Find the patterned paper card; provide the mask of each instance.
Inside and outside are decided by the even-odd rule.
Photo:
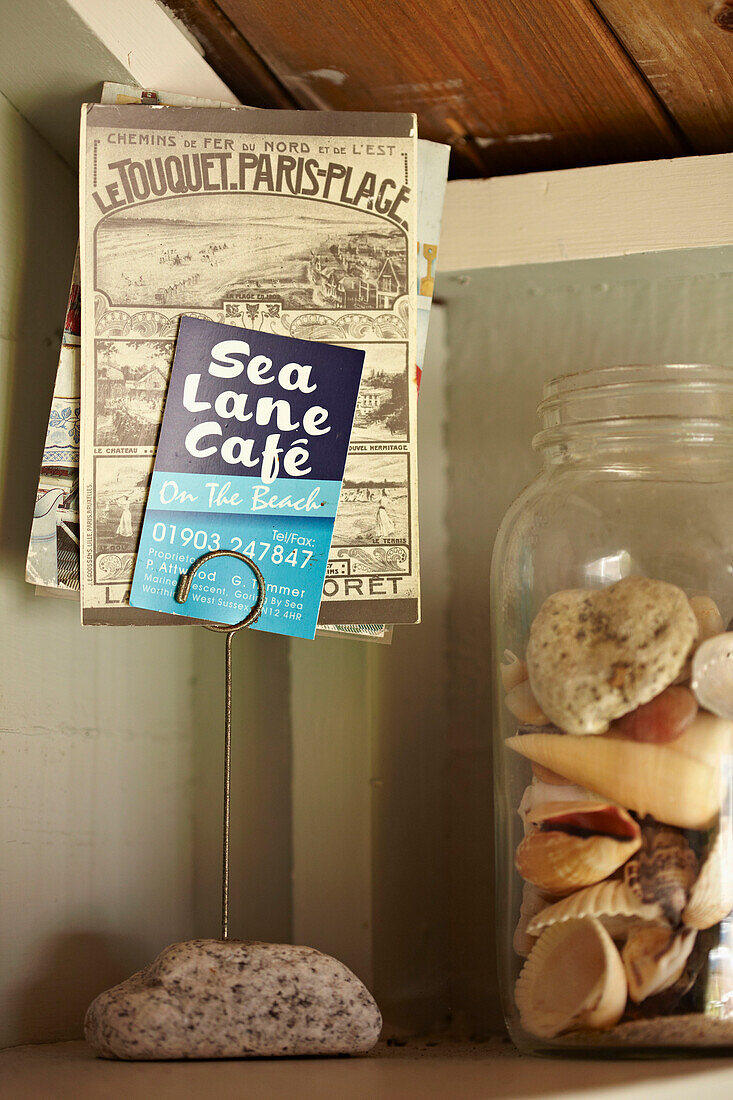
[[[242,561],[228,557],[215,558],[199,571],[186,604],[174,600],[179,577],[197,558],[211,550],[232,549],[257,562],[268,587],[264,609],[255,629],[308,638],[314,635],[364,359],[364,351],[286,337],[186,316],[181,321],[129,601],[133,607],[232,624],[244,618],[257,595],[254,574]],[[131,503],[120,500],[119,527],[132,529]]]

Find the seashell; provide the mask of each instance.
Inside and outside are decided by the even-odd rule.
[[[622,958],[627,977],[629,994],[632,1000],[638,1004],[650,996],[655,995],[673,986],[683,974],[698,932],[690,928],[677,932],[654,926],[640,928],[632,932],[622,950]]]
[[[698,622],[699,632],[699,641],[701,642],[725,631],[725,626],[721,614],[715,601],[709,596],[692,596],[689,601]]]
[[[697,700],[691,691],[683,686],[670,686],[652,700],[614,722],[614,730],[618,730],[638,741],[654,743],[663,743],[674,740],[693,722],[698,712]]]
[[[530,733],[508,738],[505,745],[527,758],[560,773],[572,781],[624,806],[641,816],[650,815],[662,823],[698,830],[710,828],[715,822],[724,788],[722,764],[733,747],[733,723],[699,712],[697,718],[679,738],[666,744],[648,744],[609,734],[593,738],[551,733]]]
[[[705,955],[694,948],[677,980],[660,992],[651,995],[638,1004],[631,1001],[627,1002],[625,1013],[625,1019],[636,1018],[648,1018],[660,1015],[669,1015],[678,1009],[682,1000],[695,984],[702,968]],[[695,946],[699,946],[699,938]]]
[[[541,732],[554,733],[558,733],[562,732],[557,727],[550,723],[539,725],[528,723],[520,723],[517,728],[516,732],[518,735]]]
[[[546,768],[539,764],[533,762],[531,766],[533,775],[537,780],[546,784],[558,786],[574,786],[569,780],[548,768]]]
[[[500,664],[500,673],[504,689],[507,693],[520,684],[528,679],[528,672],[526,663],[510,650],[506,648],[503,660]]]
[[[561,900],[537,910],[528,923],[526,931],[531,936],[536,936],[551,925],[574,919],[593,918],[600,920],[613,938],[625,933],[639,923],[666,923],[660,903],[646,904],[640,901],[634,893],[627,888],[623,880],[606,880],[580,890]]]
[[[727,917],[733,909],[733,834],[732,836],[729,822],[725,828],[721,827],[715,838],[697,879],[692,887],[687,904],[682,914],[682,920],[685,925],[700,930],[712,927]]]
[[[733,719],[733,633],[727,631],[703,642],[695,652],[692,663],[692,689],[700,705],[719,717]]]
[[[602,802],[546,802],[527,815],[527,823],[538,826],[521,841],[515,854],[515,865],[521,876],[544,892],[556,895],[566,894],[606,878],[626,862],[637,850],[642,842],[640,826],[622,807]]]
[[[627,887],[643,904],[657,903],[661,906],[663,914],[672,926],[678,925],[698,872],[698,863],[696,855],[683,835],[677,831],[656,825],[644,825],[640,849],[625,867],[624,880]]]
[[[537,939],[537,934],[529,934],[528,927],[533,918],[549,905],[548,901],[538,889],[530,883],[524,882],[523,887],[523,893],[518,922],[513,937],[513,948],[516,954],[523,957],[528,957]]]
[[[534,811],[549,802],[555,801],[561,798],[565,802],[577,802],[600,801],[593,793],[584,788],[568,783],[563,786],[560,792],[556,786],[534,778],[531,783],[526,787],[518,807],[518,814],[523,823],[525,835],[533,829],[534,825],[530,822],[530,818]]]
[[[547,724],[548,718],[535,699],[528,681],[520,683],[505,696],[505,703],[509,710],[520,722],[535,726],[541,726]]]
[[[598,590],[572,590],[557,592],[546,600],[532,624],[527,651],[529,677],[533,692],[542,709],[556,725],[572,735],[604,733],[610,722],[652,699],[673,682],[684,665],[698,634],[697,619],[684,592],[674,584],[635,576]]]
[[[621,957],[610,936],[599,921],[591,919],[556,924],[547,928],[538,939],[520,973],[515,988],[515,998],[522,1025],[527,1032],[539,1038],[549,1039],[566,1032],[580,1028],[600,1029],[612,1027],[621,1019],[627,999],[627,981]]]

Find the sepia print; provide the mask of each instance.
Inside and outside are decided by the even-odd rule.
[[[270,295],[282,310],[335,309],[391,311],[396,300],[407,293],[406,239],[403,231],[390,227],[374,229],[373,218],[358,211],[320,212],[303,215],[303,199],[249,195],[247,221],[241,221],[241,195],[195,195],[153,201],[108,215],[97,232],[98,287],[111,302],[127,306],[169,306],[181,309],[219,307],[223,299]]]
[[[82,484],[85,513],[82,536],[82,619],[88,623],[158,622],[161,618],[126,606],[134,556],[172,350],[182,313],[299,338],[348,345],[366,350],[364,384],[359,401],[319,622],[327,624],[419,621],[419,579],[417,538],[415,326],[416,322],[415,141],[413,116],[168,108],[164,112],[137,106],[92,106],[85,109],[83,136],[82,295],[95,308],[83,310]],[[366,153],[375,135],[383,152],[377,157]]]
[[[160,426],[174,348],[174,340],[129,340],[111,339],[96,341],[95,395],[95,445],[125,445],[133,447],[154,447]]]
[[[95,517],[94,550],[95,560],[107,554],[133,554],[136,547],[147,494],[148,483],[152,470],[152,458],[127,458],[123,463],[114,457],[96,457],[95,462]],[[106,580],[107,570],[103,569]]]
[[[399,345],[384,344],[373,346],[362,344],[350,344],[349,346],[371,352],[364,359],[368,365],[364,368],[351,439],[352,443],[370,441],[380,442],[407,441],[409,434],[409,382],[410,374],[406,360],[406,349]]]

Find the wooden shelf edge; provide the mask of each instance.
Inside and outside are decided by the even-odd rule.
[[[441,273],[541,263],[559,262],[680,249],[717,247],[733,243],[733,206],[729,200],[733,183],[733,154],[711,155],[609,165],[480,180],[461,180],[449,182],[441,234],[438,268]]]
[[[372,1054],[360,1058],[128,1063],[100,1060],[82,1041],[10,1048],[0,1052],[0,1095],[3,1100],[26,1100],[31,1096],[52,1096],[56,1100],[97,1100],[102,1096],[124,1096],[126,1100],[179,1100],[207,1094],[225,1100],[245,1095],[266,1096],[281,1100],[297,1095],[300,1100],[321,1100],[325,1096],[337,1096],[342,1100],[409,1100],[443,1100],[460,1095],[461,1100],[518,1100],[535,1097],[545,1100],[561,1100],[574,1090],[586,1100],[618,1100],[642,1094],[646,1100],[675,1100],[683,1091],[699,1100],[717,1100],[733,1091],[733,1065],[729,1058],[646,1061],[596,1061],[529,1058],[517,1054],[508,1042],[497,1038],[481,1043],[463,1043],[446,1039],[412,1040],[400,1046],[380,1044]]]

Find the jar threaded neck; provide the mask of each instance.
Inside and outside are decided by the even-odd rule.
[[[698,364],[667,364],[603,367],[555,378],[545,384],[543,399],[537,409],[543,427],[532,441],[537,451],[557,450],[587,443],[622,446],[665,439],[669,442],[733,445],[733,367]]]

